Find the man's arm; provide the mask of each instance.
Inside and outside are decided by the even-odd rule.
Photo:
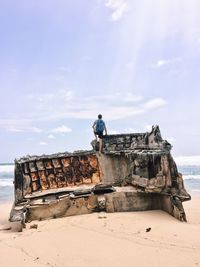
[[[96,127],[96,121],[95,121],[92,127],[95,133]]]

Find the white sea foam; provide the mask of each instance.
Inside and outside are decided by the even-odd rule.
[[[183,175],[183,178],[184,180],[189,179],[199,180],[200,179],[200,175]]]
[[[0,177],[0,187],[11,186],[13,186],[13,179],[1,179]]]
[[[183,166],[200,166],[200,156],[179,156],[174,158],[176,163],[178,164],[176,165]]]
[[[5,172],[3,173],[8,172],[14,172],[14,165],[0,165],[0,173]]]

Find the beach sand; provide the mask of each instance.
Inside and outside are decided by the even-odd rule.
[[[185,202],[184,205],[188,221],[187,223],[180,222],[163,211],[152,211],[108,214],[109,213],[95,213],[88,215],[84,215],[27,223],[27,228],[22,232],[17,232],[18,224],[12,224],[6,221],[11,207],[10,203],[0,205],[0,267],[48,266],[61,267],[69,266],[90,267],[100,266],[104,267],[123,266],[200,266],[200,197],[194,196],[191,201]],[[32,224],[38,224],[38,229],[29,229]],[[1,230],[11,225],[12,230]],[[146,232],[147,228],[151,228],[150,232]]]

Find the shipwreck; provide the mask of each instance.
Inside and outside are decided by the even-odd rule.
[[[192,199],[184,187],[182,176],[178,171],[176,164],[170,152],[172,147],[167,141],[162,139],[159,127],[153,126],[151,132],[110,135],[104,136],[103,141],[103,153],[99,155],[98,150],[98,142],[95,140],[91,142],[93,149],[89,151],[79,151],[72,153],[65,152],[51,155],[33,156],[28,156],[15,160],[14,192],[15,198],[14,203],[10,215],[10,222],[20,221],[24,227],[27,221],[38,220],[104,211],[109,212],[121,212],[154,210],[159,209],[165,211],[176,218],[181,221],[187,221],[182,202]]]

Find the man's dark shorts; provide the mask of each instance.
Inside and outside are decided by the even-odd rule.
[[[101,139],[103,139],[103,132],[96,132],[95,134]]]

